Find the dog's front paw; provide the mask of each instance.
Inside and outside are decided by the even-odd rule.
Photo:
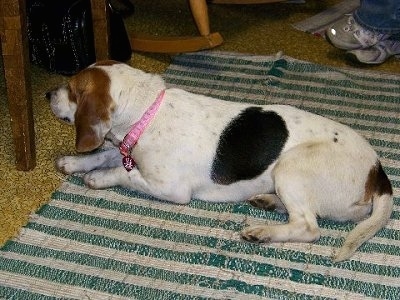
[[[268,226],[250,226],[246,228],[241,232],[241,237],[245,240],[251,242],[260,242],[258,243],[265,242],[271,242],[271,235],[269,231]]]
[[[79,172],[80,165],[77,158],[73,156],[65,156],[57,159],[55,163],[57,169],[64,174],[68,174],[67,175]]]
[[[103,189],[112,186],[112,184],[109,184],[107,180],[107,176],[105,175],[103,171],[92,171],[92,172],[85,174],[83,178],[84,183],[89,187],[93,189]]]

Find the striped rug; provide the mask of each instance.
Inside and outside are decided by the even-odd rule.
[[[331,262],[330,256],[342,243],[347,233],[355,224],[319,220],[322,231],[322,239],[312,244],[286,243],[259,245],[241,241],[238,232],[248,224],[286,222],[286,217],[277,213],[258,210],[245,203],[235,204],[212,204],[194,199],[188,206],[180,206],[156,200],[147,195],[117,187],[102,191],[91,190],[85,187],[80,176],[69,176],[52,196],[51,201],[33,216],[17,238],[8,242],[0,251],[0,298],[17,299],[242,299],[400,299],[400,83],[400,76],[371,73],[364,70],[348,70],[325,67],[283,56],[250,56],[216,52],[202,52],[177,56],[164,76],[169,85],[231,101],[250,101],[256,103],[272,103],[291,104],[312,112],[324,115],[349,125],[366,137],[381,155],[383,164],[394,186],[395,207],[388,225],[360,248],[351,260],[335,264]]]

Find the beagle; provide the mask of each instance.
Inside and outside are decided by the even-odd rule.
[[[46,93],[51,108],[56,117],[76,127],[76,150],[87,155],[61,157],[56,162],[56,167],[65,174],[84,172],[84,182],[92,189],[102,189],[117,185],[147,193],[158,198],[185,205],[193,198],[214,202],[242,201],[247,200],[253,205],[266,209],[276,209],[289,215],[288,224],[249,226],[241,232],[242,239],[254,242],[311,242],[317,240],[320,236],[317,218],[359,222],[357,226],[349,233],[343,245],[333,257],[334,261],[342,261],[350,258],[359,246],[371,237],[386,224],[391,214],[393,204],[391,184],[383,169],[376,153],[364,138],[348,127],[326,118],[287,105],[260,105],[228,102],[174,88],[167,88],[161,76],[144,72],[124,64],[112,61],[101,61],[70,78],[69,83]],[[113,146],[106,150],[87,153],[102,146],[105,140],[111,141]]]

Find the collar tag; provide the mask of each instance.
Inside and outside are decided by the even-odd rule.
[[[134,160],[131,156],[124,156],[122,160],[122,163],[125,169],[129,172],[136,166],[136,162]]]

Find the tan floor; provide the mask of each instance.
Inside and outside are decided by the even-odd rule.
[[[37,153],[37,166],[32,172],[17,172],[14,166],[14,151],[11,139],[10,122],[4,95],[4,78],[0,76],[0,114],[1,118],[0,141],[0,245],[19,232],[19,228],[27,222],[30,214],[49,201],[51,193],[59,186],[64,177],[55,171],[53,163],[55,158],[60,155],[74,152],[74,129],[55,120],[44,97],[45,92],[62,81],[64,77],[49,74],[38,67],[32,67],[32,77]],[[292,57],[317,63],[341,67],[349,67],[344,59],[342,51],[335,49],[324,40],[296,30],[291,25],[312,16],[338,2],[338,0],[307,0],[306,4],[231,5],[210,5],[209,9],[212,31],[219,31],[223,36],[226,43],[214,50],[231,51],[265,55],[272,55],[280,51]],[[126,22],[128,28],[139,32],[178,35],[193,35],[197,33],[186,2],[182,0],[156,1],[136,0],[136,14]],[[163,72],[170,63],[170,56],[159,54],[144,54],[134,53],[131,61],[132,65],[150,72]],[[392,59],[383,65],[369,69],[387,72],[400,73],[400,60]]]

